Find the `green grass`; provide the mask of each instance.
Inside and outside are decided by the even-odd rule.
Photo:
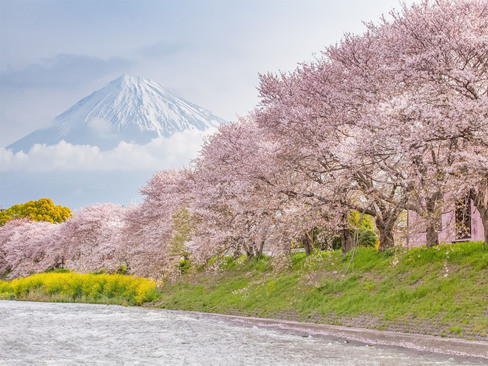
[[[324,252],[316,251],[309,258],[303,253],[293,253],[289,268],[278,270],[273,269],[273,261],[266,257],[259,261],[254,260],[247,262],[241,259],[234,261],[230,258],[222,259],[219,273],[200,271],[187,274],[176,281],[165,284],[159,306],[164,308],[270,317],[279,317],[283,314],[293,314],[297,320],[311,320],[339,324],[352,319],[372,319],[374,326],[380,329],[395,329],[393,325],[411,326],[415,330],[433,334],[448,333],[452,336],[486,337],[488,320],[488,246],[483,247],[481,243],[459,243],[430,248],[419,248],[379,253],[371,248],[358,248],[355,252],[344,255],[340,251]]]
[[[338,251],[315,251],[307,258],[304,253],[294,253],[287,262],[264,256],[259,260],[247,260],[245,256],[235,260],[231,257],[213,258],[206,267],[192,268],[176,280],[166,281],[161,289],[153,281],[119,274],[44,273],[10,281],[0,281],[0,298],[9,299],[51,301],[89,302],[113,304],[138,305],[146,303],[163,308],[278,318],[405,331],[471,339],[486,339],[488,331],[488,247],[479,242],[442,245],[435,248],[396,249],[382,254],[371,248],[360,248],[345,255]]]

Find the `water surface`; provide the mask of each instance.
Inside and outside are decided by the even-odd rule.
[[[422,353],[396,348],[378,347],[349,343],[341,340],[323,337],[307,337],[283,331],[240,325],[226,320],[199,314],[143,308],[86,304],[44,303],[8,301],[0,301],[0,365],[302,365],[475,365],[483,362],[440,355]]]

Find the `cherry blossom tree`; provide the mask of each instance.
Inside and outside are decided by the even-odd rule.
[[[0,270],[1,273],[9,272],[8,278],[13,278],[21,276],[27,276],[31,274],[44,271],[55,264],[60,259],[59,252],[59,247],[60,243],[57,239],[59,236],[59,230],[62,224],[54,224],[43,221],[32,221],[26,218],[7,221],[0,229],[0,251],[3,255]]]
[[[486,97],[486,3],[475,1],[424,1],[411,7],[404,6],[402,12],[392,13],[393,21],[384,20],[380,25],[369,24],[367,33],[360,36],[347,35],[337,46],[327,48],[322,57],[312,63],[303,65],[290,74],[264,75],[261,82],[262,109],[259,120],[260,126],[281,139],[285,146],[298,146],[288,160],[294,163],[296,168],[308,173],[320,172],[321,181],[333,171],[342,171],[343,184],[356,193],[348,195],[354,200],[345,200],[343,204],[375,216],[383,249],[393,244],[392,233],[395,222],[406,207],[412,208],[430,221],[428,225],[429,238],[433,243],[437,242],[437,231],[447,184],[446,168],[452,165],[457,150],[462,145],[456,140],[477,137],[486,130],[486,124],[480,116],[486,116],[486,101],[477,99]],[[323,160],[329,163],[325,170]]]
[[[188,187],[191,172],[186,169],[157,172],[140,192],[146,196],[144,202],[140,207],[133,210],[126,216],[126,227],[124,231],[124,238],[126,242],[130,267],[133,273],[158,279],[164,275],[173,272],[178,265],[180,256],[171,249],[171,239],[175,233],[173,216],[183,209],[188,207],[190,198]]]
[[[400,159],[386,140],[381,139],[379,133],[385,129],[385,122],[392,122],[387,117],[378,113],[377,105],[388,96],[380,89],[387,82],[382,79],[376,80],[372,73],[378,68],[362,61],[371,59],[370,40],[358,37],[349,37],[339,46],[328,50],[327,57],[309,65],[304,65],[292,74],[276,76],[270,75],[262,76],[261,94],[263,107],[259,115],[260,127],[280,139],[287,148],[282,155],[282,160],[294,165],[291,169],[301,172],[310,189],[297,191],[297,196],[312,198],[319,205],[329,205],[328,209],[336,212],[334,226],[342,227],[344,233],[349,232],[347,217],[350,209],[369,214],[375,217],[382,241],[382,250],[393,245],[393,228],[406,200],[404,177],[398,163]],[[350,249],[349,245],[345,245],[346,250]]]
[[[222,126],[217,134],[204,145],[200,157],[194,162],[191,210],[195,218],[194,234],[191,244],[194,255],[200,256],[203,261],[214,255],[230,253],[237,255],[242,251],[250,257],[255,255],[259,257],[262,253],[266,242],[270,237],[277,208],[276,198],[266,189],[267,185],[260,178],[269,166],[269,161],[266,160],[267,146],[257,131],[251,117],[227,126]]]
[[[67,268],[82,272],[105,270],[114,271],[124,264],[132,273],[157,279],[178,273],[181,260],[205,263],[214,256],[245,254],[258,257],[265,251],[278,255],[289,255],[292,242],[302,242],[308,255],[313,250],[313,232],[318,226],[341,234],[343,251],[348,251],[355,246],[351,233],[350,211],[372,215],[379,233],[382,251],[394,245],[394,230],[405,210],[416,212],[418,232],[425,232],[429,246],[438,244],[442,216],[468,195],[480,213],[488,243],[488,3],[483,0],[421,0],[418,4],[403,5],[376,24],[368,23],[364,35],[347,35],[336,45],[327,47],[319,56],[287,73],[269,73],[260,76],[260,104],[246,117],[223,127],[205,143],[199,156],[189,168],[157,172],[140,192],[146,197],[142,205],[127,207],[105,204],[83,208],[64,223],[33,222],[27,219],[11,220],[0,228],[0,272],[10,271],[11,278],[45,270],[63,259]]]
[[[112,272],[125,263],[121,233],[124,226],[125,209],[123,206],[112,204],[97,204],[97,205],[85,207],[75,213],[75,215],[64,223],[60,225],[59,239],[62,244],[58,249],[60,254],[66,261],[66,268],[84,273],[105,270]]]
[[[396,108],[395,112],[401,121],[409,121],[413,127],[405,146],[411,153],[414,174],[410,180],[416,196],[412,201],[417,203],[417,212],[435,218],[469,193],[482,214],[488,207],[483,203],[486,190],[483,177],[486,167],[483,162],[486,152],[488,125],[487,115],[488,107],[487,98],[488,84],[487,80],[488,18],[488,4],[484,1],[464,0],[460,1],[440,0],[436,1],[424,1],[409,7],[403,5],[401,12],[392,12],[393,21],[383,21],[378,27],[370,26],[380,39],[382,60],[397,76],[398,80],[410,90],[406,108]],[[432,225],[427,229],[428,243],[437,242],[437,234]],[[488,224],[484,218],[485,232]],[[475,171],[481,174],[466,174]]]

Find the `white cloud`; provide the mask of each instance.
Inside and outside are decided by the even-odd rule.
[[[118,146],[111,150],[101,151],[97,146],[83,145],[75,145],[62,141],[55,145],[47,146],[43,144],[35,144],[28,153],[21,152],[15,153],[0,147],[0,171],[4,172],[11,171],[38,172],[57,170],[68,171],[110,171],[121,170],[125,171],[138,170],[156,170],[178,168],[188,164],[192,158],[196,157],[201,148],[204,138],[215,132],[215,130],[200,131],[193,130],[175,134],[168,138],[158,138],[145,145],[124,142],[120,142]]]
[[[101,136],[105,137],[106,136],[112,135],[115,131],[114,130],[114,125],[108,121],[105,120],[100,118],[92,118],[91,120],[87,122],[87,125],[90,130],[95,133],[95,135]]]

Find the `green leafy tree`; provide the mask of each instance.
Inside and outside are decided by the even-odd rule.
[[[45,221],[53,223],[60,223],[72,216],[72,212],[68,207],[64,207],[60,205],[55,206],[51,199],[43,198],[36,201],[30,201],[23,204],[17,204],[1,212],[0,213],[0,226],[4,224],[8,221],[14,219],[27,217],[35,221]]]
[[[353,234],[357,239],[358,244],[364,246],[374,246],[378,243],[378,238],[375,232],[375,228],[374,219],[372,216],[365,214],[362,215],[359,211],[351,210],[348,217],[349,222],[354,231],[353,230]]]
[[[349,213],[348,220],[352,228],[363,229],[374,230],[375,228],[374,222],[374,218],[371,216],[367,214],[363,214],[363,216],[360,212],[353,210],[352,209]]]

